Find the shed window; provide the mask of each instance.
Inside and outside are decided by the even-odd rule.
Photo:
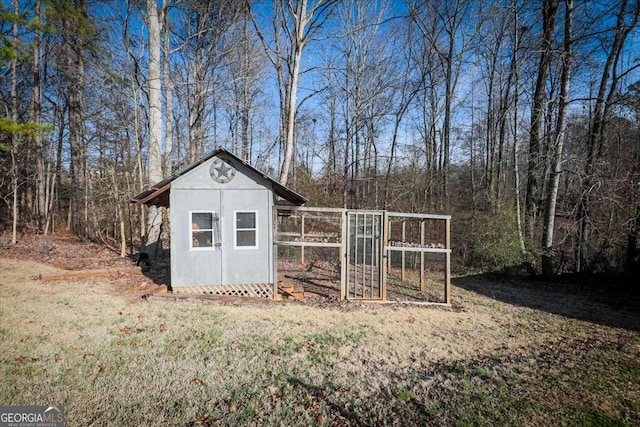
[[[212,249],[220,246],[219,217],[215,212],[191,212],[191,249]]]
[[[249,249],[258,247],[257,236],[257,211],[235,211],[235,248]]]

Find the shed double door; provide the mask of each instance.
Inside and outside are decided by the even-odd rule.
[[[267,189],[242,189],[227,188],[223,189],[173,189],[172,225],[172,280],[174,285],[227,285],[266,284],[273,283],[273,268],[270,260],[272,251],[270,238],[271,210],[270,198],[271,194]]]

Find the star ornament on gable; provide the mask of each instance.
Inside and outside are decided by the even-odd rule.
[[[235,167],[231,163],[230,161],[215,157],[210,167],[210,174],[213,180],[219,183],[224,184],[229,182],[235,177],[236,171]]]

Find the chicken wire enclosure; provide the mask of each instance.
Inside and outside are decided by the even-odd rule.
[[[377,300],[384,299],[383,274],[383,223],[383,212],[348,212],[348,232],[349,236],[347,253],[348,259],[346,285],[346,296],[350,299],[372,299]]]
[[[387,222],[386,229],[387,237],[385,251],[387,255],[387,267],[385,284],[390,298],[399,301],[416,301],[428,303],[432,302],[450,304],[450,259],[451,255],[450,242],[450,216],[446,215],[417,214],[390,212],[386,214]],[[399,267],[399,275],[394,274]]]
[[[277,255],[276,266],[278,278],[278,286],[304,286],[304,293],[331,298],[344,298],[343,286],[345,267],[345,238],[346,224],[344,218],[346,214],[344,209],[330,208],[296,207],[287,205],[275,207],[274,218],[274,243]]]
[[[405,265],[398,263],[392,268],[388,268],[386,272],[386,285],[387,299],[391,301],[430,303],[446,303],[446,274],[445,269],[447,253],[436,253],[412,251],[406,251],[404,257]],[[401,254],[391,250],[387,255],[390,262],[391,258],[402,259]]]
[[[426,214],[332,208],[290,207],[292,206],[275,206],[275,236],[274,243],[277,247],[278,261],[288,277],[318,288],[338,290],[338,283],[329,286],[330,278],[340,274],[339,289],[341,299],[402,302],[424,304],[450,304],[450,216]]]

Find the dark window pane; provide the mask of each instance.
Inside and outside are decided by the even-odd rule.
[[[212,229],[212,225],[213,217],[212,213],[200,212],[202,213],[192,213],[192,230],[203,229]]]
[[[220,223],[220,219],[218,215],[216,213],[213,218],[213,224],[214,240],[214,244],[217,248],[221,246],[221,236]]]
[[[256,235],[255,231],[251,230],[252,231],[246,231],[238,230],[237,233],[237,243],[236,241],[238,247],[244,247],[246,246],[251,247],[256,246]]]
[[[237,212],[236,215],[236,229],[256,229],[256,212]]]
[[[195,247],[213,247],[212,231],[193,231],[193,235],[192,246]]]

